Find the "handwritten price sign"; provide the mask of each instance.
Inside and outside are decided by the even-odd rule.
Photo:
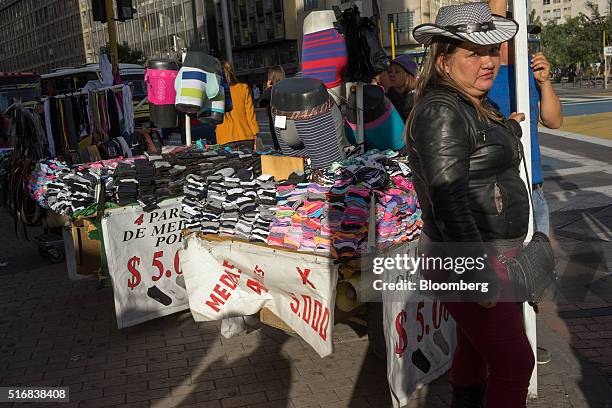
[[[448,310],[437,300],[431,303],[431,316],[426,315],[431,318],[426,320],[426,316],[423,313],[425,309],[425,301],[416,302],[416,321],[418,329],[416,333],[416,343],[421,343],[424,337],[434,333],[434,330],[438,330],[441,326],[442,321],[448,321],[449,317]],[[395,319],[395,328],[397,333],[398,339],[395,345],[395,352],[399,357],[403,357],[408,343],[408,335],[405,326],[408,322],[406,321],[408,313],[403,309],[397,315]],[[449,350],[448,343],[444,342],[440,337],[440,345],[441,351],[448,356]]]
[[[304,339],[323,357],[332,353],[333,305],[338,266],[330,259],[318,256],[279,250],[241,242],[223,241],[204,241],[192,234],[186,239],[185,248],[180,253],[180,262],[185,278],[191,311],[196,321],[207,321],[254,314],[265,306],[279,317]]]
[[[448,311],[438,300],[433,300],[413,291],[383,291],[383,321],[387,350],[387,373],[394,407],[400,407],[408,404],[413,393],[419,384],[427,384],[444,374],[450,367],[454,348],[456,343],[455,324]],[[418,242],[408,242],[389,251],[385,256],[392,258],[406,254],[410,257],[416,257]],[[386,270],[382,279],[387,282],[394,282],[400,279],[413,279],[399,270]]]
[[[113,283],[117,321],[120,328],[130,326],[188,308],[188,301],[184,278],[180,266],[180,256],[179,249],[182,244],[181,230],[183,225],[179,215],[181,202],[177,199],[170,199],[161,204],[159,209],[146,213],[138,206],[115,209],[107,212],[102,222],[104,240],[110,275]]]
[[[141,258],[137,256],[134,256],[127,261],[127,268],[131,275],[127,282],[127,286],[131,289],[138,287],[142,280],[142,275],[138,268],[141,266]],[[171,278],[173,274],[172,270],[165,270],[164,264],[162,263],[161,259],[165,255],[163,250],[154,253],[152,259],[151,266],[157,269],[158,274],[150,276],[153,282],[157,282],[165,276],[167,278]],[[179,252],[177,249],[174,256],[173,265],[175,275],[182,275],[179,266]]]

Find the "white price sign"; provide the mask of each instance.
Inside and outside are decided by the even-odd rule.
[[[182,221],[180,217],[181,199],[171,199],[161,203],[160,208],[149,212],[144,212],[140,206],[125,207],[107,211],[102,221],[102,227],[109,272],[113,285],[117,323],[119,328],[127,327],[189,308],[184,278],[180,268],[179,251],[182,245]]]
[[[408,404],[413,393],[420,385],[428,383],[443,375],[450,367],[456,343],[455,330],[455,323],[443,304],[438,301],[432,301],[415,291],[383,291],[383,320],[387,354],[387,373],[392,399],[393,406],[397,408]],[[392,258],[398,255],[407,254],[411,257],[415,258],[419,241],[413,241],[393,248],[386,256]],[[404,275],[406,271],[385,270],[384,282],[395,282],[414,279],[416,275]]]
[[[333,352],[332,332],[334,319],[334,306],[338,267],[330,258],[234,241],[208,241],[191,234],[186,240],[180,254],[192,315],[196,321],[209,321],[254,314],[265,306],[281,319],[316,350],[322,358]]]

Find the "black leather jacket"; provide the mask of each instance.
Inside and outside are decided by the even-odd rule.
[[[414,183],[423,213],[424,231],[433,241],[458,242],[477,242],[517,238],[527,233],[529,212],[528,193],[519,173],[519,167],[522,155],[521,129],[516,121],[508,120],[487,123],[479,119],[475,110],[466,97],[447,87],[429,90],[415,109],[414,116],[411,120],[407,144],[411,169],[415,175]]]

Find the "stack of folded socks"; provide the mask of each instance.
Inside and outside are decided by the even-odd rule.
[[[331,231],[328,214],[330,208],[327,202],[328,188],[320,186],[315,183],[304,183],[292,184],[284,183],[277,188],[275,213],[270,226],[270,232],[267,240],[268,244],[299,250],[326,254],[330,252],[331,240]]]
[[[179,196],[182,194],[185,183],[185,177],[189,174],[187,171],[187,166],[178,164],[174,164],[168,171],[169,178],[170,180],[168,184],[168,196],[173,197]],[[193,170],[199,170],[198,168]]]
[[[156,208],[158,208],[156,202],[156,171],[154,165],[146,159],[139,159],[134,161],[136,176],[138,183],[138,200],[145,211],[150,211]]]
[[[43,208],[48,208],[47,200],[48,188],[48,184],[54,181],[58,178],[58,175],[65,171],[69,172],[69,168],[64,163],[54,160],[46,160],[39,162],[34,170],[29,177],[28,187],[31,197],[35,199]]]
[[[355,185],[349,185],[346,190],[345,203],[345,207],[340,220],[339,227],[333,229],[333,243],[334,255],[339,258],[348,258],[357,256],[361,253],[363,248],[367,243],[366,241],[368,229],[368,218],[370,206],[370,196],[371,190],[366,187]]]
[[[181,216],[185,221],[185,227],[191,231],[199,231],[204,221],[203,213],[205,208],[205,204],[207,193],[206,179],[200,175],[196,174],[188,174],[185,179],[185,184],[183,189],[184,197],[182,201],[181,212]]]
[[[93,204],[95,200],[96,188],[101,179],[99,169],[91,169],[87,170],[77,170],[74,174],[73,180],[70,189],[71,194],[70,197],[71,212],[82,210]]]
[[[155,160],[151,162],[152,168],[153,166],[155,172],[154,189],[154,194],[158,202],[171,197],[172,195],[170,192],[169,186],[171,179],[170,175],[170,171],[173,167],[168,161],[161,159],[163,160]]]
[[[377,191],[377,207],[376,212],[377,232],[376,237],[378,249],[384,249],[396,244],[416,239],[420,233],[422,226],[421,211],[418,205],[417,195],[411,182],[401,175],[392,176],[394,187],[388,189],[384,191]]]
[[[396,152],[372,150],[361,156],[354,157],[332,165],[328,171],[318,171],[311,174],[311,178],[321,181],[325,186],[315,183],[282,183],[277,189],[275,213],[271,224],[267,244],[323,254],[328,254],[341,259],[356,257],[366,252],[372,197],[376,196],[376,235],[378,248],[383,248],[416,238],[422,226],[416,193],[409,179],[410,169],[398,159]]]
[[[270,175],[261,175],[255,180],[257,199],[256,203],[257,205],[255,221],[254,220],[249,238],[250,241],[262,243],[267,243],[268,238],[270,231],[270,227],[274,214],[274,210],[276,203],[276,184],[273,177]]]
[[[72,211],[70,199],[71,194],[70,190],[74,177],[74,175],[70,169],[66,167],[58,170],[55,179],[47,184],[46,197],[46,203],[47,207],[56,212],[61,214],[70,215]]]
[[[138,183],[136,169],[132,163],[125,161],[118,164],[113,174],[115,183],[117,205],[124,206],[135,204],[137,203],[138,193]]]

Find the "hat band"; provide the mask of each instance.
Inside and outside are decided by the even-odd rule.
[[[444,26],[444,28],[451,32],[456,33],[471,34],[477,32],[486,32],[490,30],[494,30],[496,28],[494,23],[492,22],[469,24],[456,25]]]

